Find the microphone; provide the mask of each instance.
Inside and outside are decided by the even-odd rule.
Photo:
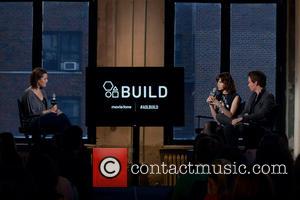
[[[210,93],[210,96],[216,97],[217,100],[220,100],[221,98],[221,92],[218,90],[217,89],[215,86]]]
[[[51,99],[51,105],[53,106],[57,104],[56,100],[56,96],[54,92]]]
[[[217,94],[217,88],[215,86],[210,93],[210,97],[211,96],[215,97]]]

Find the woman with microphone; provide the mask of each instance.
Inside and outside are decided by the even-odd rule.
[[[239,109],[241,100],[240,96],[236,93],[236,89],[234,81],[231,75],[227,72],[224,72],[219,74],[216,78],[217,86],[217,90],[214,89],[211,93],[207,99],[207,102],[209,105],[212,117],[213,117],[218,124],[227,125],[227,124],[231,124],[231,119],[235,117],[236,117],[237,113]]]
[[[45,90],[48,80],[48,75],[47,71],[41,68],[35,68],[32,72],[30,76],[30,86],[24,92],[22,96],[21,101],[22,106],[26,120],[29,124],[33,132],[32,134],[32,138],[34,142],[39,142],[41,134],[41,132],[45,131],[57,134],[60,134],[67,128],[71,125],[70,121],[64,113],[58,109],[57,105],[53,101],[53,106],[49,106],[47,96]]]

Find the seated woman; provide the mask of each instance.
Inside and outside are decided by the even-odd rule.
[[[61,133],[67,128],[71,125],[69,120],[66,115],[62,113],[63,112],[58,109],[57,105],[53,105],[49,109],[47,96],[44,88],[45,88],[48,81],[48,76],[47,71],[41,68],[35,68],[32,72],[30,78],[30,84],[31,86],[26,89],[23,94],[21,99],[23,111],[25,116],[29,123],[33,131],[32,135],[34,142],[37,142],[39,139],[43,130],[47,130],[47,132],[56,133],[54,134]]]
[[[231,124],[231,119],[235,117],[236,117],[240,104],[241,100],[240,96],[236,93],[236,89],[234,81],[231,76],[229,72],[225,72],[220,74],[216,77],[217,84],[217,88],[218,92],[214,95],[210,95],[207,99],[211,113],[212,116],[219,125],[227,125]]]

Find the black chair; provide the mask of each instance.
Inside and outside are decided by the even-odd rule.
[[[20,124],[19,128],[19,132],[24,134],[27,141],[30,146],[31,144],[30,135],[32,135],[32,129],[31,129],[29,120],[25,117],[24,110],[20,99],[17,100],[19,115]]]
[[[30,118],[26,117],[24,108],[20,99],[17,99],[18,108],[19,112],[19,116],[20,124],[19,129],[18,127],[20,133],[23,133],[28,144],[29,145],[33,144],[32,143],[30,136],[32,136],[33,132],[30,122]],[[47,134],[51,134],[51,133],[50,129],[49,131],[41,129],[40,128],[40,132],[43,140],[44,139],[45,139]],[[37,115],[33,116],[30,117],[36,117]]]

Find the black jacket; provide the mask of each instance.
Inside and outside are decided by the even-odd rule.
[[[274,114],[273,111],[275,107],[275,100],[273,94],[272,94],[264,89],[263,89],[256,99],[257,93],[253,92],[246,104],[245,107],[240,116],[244,117],[243,118],[243,122],[249,123],[253,123],[263,127],[268,128],[273,125]]]

